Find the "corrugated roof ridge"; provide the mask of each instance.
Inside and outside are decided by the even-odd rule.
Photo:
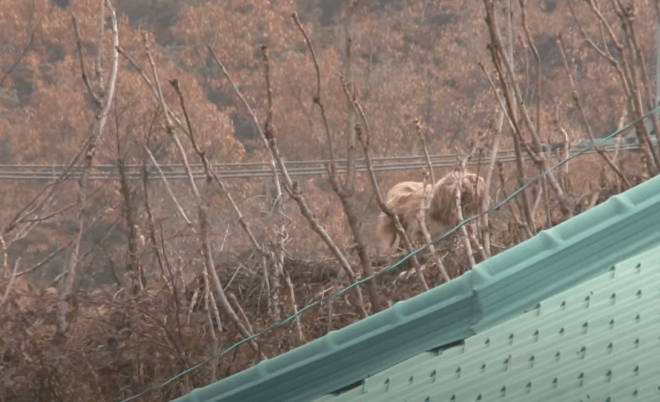
[[[660,331],[660,321],[654,318],[660,310],[660,295],[657,291],[660,281],[660,246],[616,265],[611,271],[540,302],[536,309],[467,339],[464,345],[450,349],[437,356],[408,360],[366,379],[363,386],[334,397],[325,397],[316,401],[336,402],[405,400],[409,401],[440,400],[473,401],[481,394],[483,400],[492,400],[495,394],[498,400],[551,400],[578,400],[589,395],[591,400],[600,400],[617,395],[627,402],[636,395],[642,398],[660,396],[651,386],[660,384],[646,382],[660,378],[660,368],[657,364],[660,346],[656,339]],[[611,291],[619,295],[614,301],[610,296]]]
[[[394,306],[389,309],[289,352],[182,397],[178,402],[237,401],[301,401],[313,398],[365,377],[428,349],[464,338],[518,314],[533,306],[540,300],[596,276],[616,262],[660,243],[660,232],[651,229],[660,225],[660,177],[655,177],[560,225],[479,264],[463,276]],[[560,265],[570,260],[579,262],[581,269],[571,271]],[[519,289],[521,295],[511,294],[512,289]],[[293,387],[289,381],[300,382],[299,387]],[[529,280],[543,281],[545,287]],[[439,331],[437,337],[428,335]]]

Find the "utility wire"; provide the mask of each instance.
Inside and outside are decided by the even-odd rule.
[[[485,211],[464,220],[447,232],[439,236],[430,243],[420,247],[402,257],[396,262],[378,272],[358,280],[323,297],[303,307],[295,313],[267,327],[256,333],[237,342],[214,355],[187,369],[159,384],[128,398],[122,400],[121,402],[128,402],[146,394],[159,389],[196,370],[209,362],[222,356],[243,344],[251,341],[272,330],[286,325],[305,312],[317,306],[323,302],[343,294],[360,285],[374,278],[394,270],[409,259],[428,248],[431,244],[435,244],[454,233],[461,227],[477,219],[486,214],[497,210],[509,202],[523,191],[552,171],[560,167],[575,158],[590,152],[594,152],[596,148],[601,146],[627,129],[633,126],[647,117],[660,111],[660,105],[640,118],[622,127],[605,137],[601,138],[590,145],[562,160],[540,174],[499,202]]]
[[[63,165],[18,165],[0,164],[0,180],[30,180],[53,181],[59,179],[67,166]],[[270,177],[272,173],[263,162],[251,162],[249,163],[235,163],[213,164],[212,166],[220,178],[227,179]],[[428,166],[427,161],[421,157],[402,157],[380,158],[374,160],[374,171],[409,170],[418,170]],[[324,166],[328,161],[324,160],[318,161],[296,161],[286,162],[287,168],[291,176],[314,176],[326,174],[328,169]],[[117,180],[121,179],[116,165],[97,165],[92,168],[88,179],[95,180]],[[164,178],[174,180],[189,179],[182,164],[164,164],[160,165]],[[430,156],[434,168],[451,168],[455,166],[455,155],[451,154]],[[126,165],[124,175],[129,180],[143,180],[142,165]],[[497,161],[503,163],[512,162],[516,160],[513,150],[504,150],[498,153]],[[206,179],[202,165],[190,164],[194,179]],[[73,166],[65,180],[77,180],[80,175],[79,166]],[[568,155],[595,153],[596,150],[583,147],[578,147]],[[367,172],[366,161],[362,159],[357,161],[355,169],[359,172]],[[338,160],[337,169],[338,173],[347,172],[346,160]],[[155,168],[151,167],[147,171],[151,178],[160,180],[161,176],[156,172]],[[635,150],[639,148],[638,144],[620,146],[620,150]],[[613,150],[616,145],[610,144],[602,148],[606,150]],[[477,165],[483,162],[471,160],[468,165]],[[528,155],[524,155],[524,159],[530,159]],[[264,169],[256,169],[261,165]]]

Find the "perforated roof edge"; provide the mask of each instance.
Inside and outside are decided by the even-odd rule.
[[[429,349],[468,337],[533,307],[542,300],[603,273],[616,263],[660,244],[660,175],[571,219],[477,265],[463,276],[394,306],[384,311],[270,360],[263,361],[251,368],[181,397],[176,402],[265,401],[307,401],[364,378]]]
[[[366,402],[405,401],[409,402],[448,401],[462,402],[487,401],[580,401],[660,401],[660,337],[660,247],[656,247],[617,264],[609,271],[542,301],[533,309],[466,339],[464,344],[438,352],[424,352],[365,379],[360,385],[338,395],[327,394],[313,402]]]

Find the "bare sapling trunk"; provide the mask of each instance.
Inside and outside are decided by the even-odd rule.
[[[235,312],[228,300],[215,267],[210,237],[210,220],[209,216],[210,200],[208,193],[209,187],[214,181],[214,174],[206,157],[196,141],[192,125],[188,115],[183,95],[175,78],[170,83],[178,95],[187,126],[187,135],[195,151],[203,165],[206,176],[203,193],[199,191],[190,172],[190,168],[185,157],[184,148],[178,147],[190,176],[189,183],[193,191],[198,210],[199,234],[202,247],[202,253],[205,265],[211,284],[224,311],[238,329],[242,336],[249,337],[253,335],[250,324],[245,316],[243,321]],[[266,359],[265,354],[254,340],[249,343],[259,358]],[[157,86],[159,81],[153,60],[149,54],[150,61],[154,70],[154,75]],[[176,138],[176,132],[171,128],[171,134]],[[162,94],[160,100],[164,103]],[[164,104],[162,110],[166,110]],[[170,122],[166,123],[172,127]],[[177,145],[181,143],[176,141]]]
[[[198,212],[199,233],[205,268],[209,277],[211,285],[217,295],[220,306],[244,337],[249,337],[253,335],[248,329],[250,323],[243,323],[228,301],[219,278],[215,269],[209,235],[208,210],[209,206],[208,197],[203,197],[196,185],[185,151],[179,139],[176,131],[177,127],[189,138],[204,167],[206,178],[205,184],[208,188],[209,181],[215,181],[227,197],[239,217],[239,221],[253,243],[258,247],[256,240],[246,223],[236,204],[222,182],[211,168],[202,150],[197,146],[187,114],[184,101],[179,89],[177,80],[169,81],[179,96],[180,102],[186,118],[186,126],[181,121],[165,103],[156,67],[151,54],[149,42],[144,37],[146,52],[153,76],[153,81],[136,61],[130,55],[120,48],[118,49],[140,73],[146,83],[162,109],[164,114],[166,131],[176,146],[182,159],[185,172],[194,197]],[[179,212],[188,224],[192,223],[174,196],[170,188],[167,189],[176,204]],[[263,352],[254,340],[248,342],[259,358],[265,358]],[[144,147],[150,158],[163,177],[163,174],[149,149]],[[215,313],[218,328],[221,328],[219,315]],[[213,294],[210,299],[213,303]]]
[[[276,319],[279,318],[280,300],[279,296],[280,282],[285,273],[283,268],[284,254],[284,244],[277,241],[271,245],[272,252],[257,243],[256,239],[251,233],[240,211],[234,202],[230,200],[239,217],[240,224],[250,237],[254,245],[267,260],[267,264],[264,279],[265,283],[270,287],[270,305]],[[273,182],[276,192],[274,204],[271,211],[279,216],[281,223],[277,233],[286,233],[287,218],[284,212],[283,199],[280,181],[277,171],[277,164],[271,152],[269,160],[273,177]],[[270,150],[269,145],[259,122],[254,112],[236,85],[226,69],[211,47],[207,45],[209,51],[241,101],[247,110],[255,126],[258,130],[261,138],[266,149]],[[265,125],[267,130],[272,123],[272,91],[270,87],[270,79],[267,52],[262,48],[266,73],[268,108],[268,117]],[[302,339],[302,330],[296,314],[296,325],[299,339]],[[294,314],[298,311],[294,300],[292,300],[292,310]],[[216,182],[224,188],[224,184],[216,177]],[[289,294],[294,293],[289,288]]]
[[[8,275],[7,282],[0,298],[0,313],[2,312],[2,308],[8,298],[13,285],[14,281],[16,277],[19,264],[20,258],[19,256],[15,261],[13,270],[10,274],[9,269],[9,258],[7,245],[3,237],[0,235],[0,253],[2,257],[2,264],[0,267],[0,284],[3,284],[6,275]]]
[[[147,214],[147,219],[148,241],[151,251],[153,263],[159,267],[162,278],[166,284],[173,297],[175,305],[175,315],[177,322],[177,327],[179,331],[179,337],[181,340],[180,308],[181,308],[179,288],[177,284],[177,279],[174,275],[167,260],[164,240],[162,234],[162,227],[160,231],[161,243],[160,247],[157,237],[157,232],[155,219],[151,207],[149,195],[148,177],[145,160],[142,169],[142,185],[144,197],[144,207]],[[196,301],[194,300],[190,302],[193,306]]]
[[[553,173],[548,171],[547,159],[542,151],[541,139],[537,128],[534,124],[525,104],[519,87],[515,82],[515,73],[512,59],[506,50],[502,38],[498,22],[495,13],[493,0],[484,0],[487,24],[491,41],[488,47],[491,54],[493,63],[497,71],[500,84],[506,103],[506,112],[514,128],[514,145],[517,149],[522,146],[541,172],[547,172],[546,177],[556,196],[562,215],[567,219],[571,217],[573,213],[572,202],[566,194],[561,184]],[[524,132],[528,133],[532,141],[532,147],[524,140]],[[531,215],[526,213],[527,223],[533,226],[533,219]],[[519,125],[519,116],[523,124]],[[534,43],[528,43],[531,47]],[[529,208],[528,203],[525,209]],[[523,20],[523,25],[527,24]],[[518,165],[518,169],[523,168]]]
[[[468,260],[470,266],[468,270],[472,269],[476,262],[475,261],[470,241],[470,238],[465,223],[458,228],[464,243],[465,250]],[[455,194],[456,214],[458,222],[462,222],[464,221],[461,190],[462,186],[460,184],[456,186]],[[462,183],[466,174],[466,169],[467,163],[473,152],[463,158],[459,158],[459,163],[460,169],[458,177],[459,179],[459,183]],[[478,189],[478,182],[477,187]]]
[[[522,189],[525,185],[525,177],[523,157],[519,138],[515,134],[516,129],[510,115],[507,111],[506,106],[498,89],[482,63],[478,64],[488,79],[502,112],[507,118],[509,124],[514,145],[514,150],[516,166],[516,178],[518,187]],[[522,228],[525,231],[526,237],[530,238],[534,235],[533,230],[533,219],[529,203],[527,191],[523,189],[520,194],[520,199],[516,198],[515,200],[518,205],[521,212],[523,225]],[[502,168],[501,165],[497,167]]]
[[[278,178],[276,189],[276,203],[274,208],[280,217],[281,223],[275,235],[275,242],[272,243],[272,253],[269,253],[271,263],[273,267],[272,272],[272,281],[274,290],[271,292],[273,304],[277,313],[276,319],[279,319],[279,292],[281,279],[283,278],[287,288],[291,314],[295,316],[294,322],[296,331],[296,341],[301,345],[305,340],[298,314],[294,288],[288,271],[284,269],[284,263],[285,245],[288,238],[288,233],[287,226],[290,220],[285,214],[282,198],[281,185],[280,187]],[[264,133],[270,133],[275,131],[273,119],[273,102],[270,69],[270,65],[267,47],[262,46],[261,50],[264,67],[264,76],[266,84],[267,100],[267,116],[264,128]]]
[[[427,212],[430,207],[436,182],[432,164],[425,137],[422,131],[421,122],[419,119],[415,119],[415,129],[423,149],[427,164],[428,171],[428,175],[424,175],[423,180],[425,193],[420,210],[418,215],[419,225],[424,237],[427,246],[431,255],[435,257],[437,265],[445,281],[448,282],[450,278],[439,255],[437,254],[430,234],[427,228],[425,220]],[[431,183],[427,183],[430,175]]]
[[[219,341],[215,329],[214,320],[212,316],[212,305],[215,304],[215,300],[211,301],[211,298],[213,294],[211,288],[207,270],[205,270],[203,276],[204,280],[205,296],[204,300],[205,306],[207,323],[211,339],[211,350],[209,351],[209,355],[214,356],[218,353],[219,347]],[[217,364],[214,362],[210,367],[210,381],[214,383],[217,379]],[[219,329],[221,330],[220,322],[216,320]],[[191,309],[194,305],[194,301],[191,306]]]
[[[67,314],[75,277],[83,231],[88,191],[88,177],[92,165],[98,139],[102,134],[110,107],[114,96],[118,67],[118,51],[119,39],[117,23],[115,12],[108,0],[100,0],[98,50],[95,66],[97,84],[95,88],[91,84],[85,71],[82,50],[79,55],[83,69],[83,78],[91,95],[95,99],[97,106],[97,111],[89,134],[86,143],[81,174],[78,184],[78,193],[75,219],[76,223],[73,235],[73,241],[69,254],[66,259],[61,285],[61,299],[57,307],[55,342],[62,342],[68,327]],[[101,62],[104,40],[104,28],[105,18],[104,5],[107,4],[110,16],[112,35],[112,43],[110,63],[110,72],[106,80],[102,75]],[[79,46],[81,50],[81,39],[78,33],[77,24],[74,16],[73,20]]]
[[[336,173],[334,154],[334,147],[321,96],[320,71],[314,48],[307,34],[298,19],[296,13],[292,14],[292,18],[302,34],[311,53],[315,69],[317,81],[316,89],[313,99],[314,104],[318,106],[324,126],[330,155],[330,163],[328,167],[329,180],[342,205],[355,245],[365,277],[371,278],[366,282],[373,314],[382,309],[382,302],[375,281],[372,261],[368,251],[366,238],[362,229],[363,225],[356,207],[354,186],[356,171],[356,147],[357,143],[355,122],[356,114],[352,101],[353,94],[352,49],[352,43],[353,15],[358,2],[353,0],[345,0],[344,5],[345,14],[344,19],[344,68],[342,80],[342,86],[347,96],[347,117],[344,131],[346,139],[347,165],[347,171],[342,184]]]
[[[559,47],[564,67],[572,90],[572,97],[580,113],[581,119],[591,142],[595,144],[595,140],[591,126],[588,121],[578,92],[577,91],[565,51],[565,46],[560,35],[559,40]],[[625,183],[626,189],[632,186],[628,179],[618,167],[613,159],[604,151],[602,147],[598,146],[594,148],[598,154],[606,163],[609,167],[619,178],[619,179]],[[566,133],[562,128],[563,133],[567,135]]]
[[[272,157],[276,162],[282,175],[284,187],[291,198],[297,203],[301,213],[305,219],[309,222],[311,227],[328,247],[342,267],[350,282],[354,282],[356,278],[355,274],[349,262],[332,238],[322,226],[310,208],[297,181],[294,182],[291,178],[281,156],[276,141],[276,133],[275,124],[268,125],[266,131],[260,131],[263,137],[267,142]],[[368,316],[363,303],[362,293],[359,287],[355,287],[353,293],[354,297],[349,297],[349,300],[356,309],[359,315],[363,318]],[[230,76],[221,62],[209,47],[216,62],[221,68],[226,77],[231,80]],[[267,56],[266,48],[264,45],[262,52]],[[240,94],[237,87],[233,85],[236,92]],[[265,57],[265,62],[268,62],[268,57]]]
[[[117,145],[118,157],[116,161],[118,169],[120,182],[120,193],[123,199],[123,213],[127,231],[127,256],[126,269],[133,277],[132,279],[137,281],[140,290],[144,290],[146,286],[146,279],[140,263],[138,251],[138,229],[136,219],[137,205],[135,191],[131,186],[126,175],[126,157],[121,155],[120,138],[117,134]]]
[[[483,247],[487,258],[492,255],[491,244],[491,233],[489,220],[489,216],[487,212],[490,207],[490,191],[492,179],[495,168],[503,126],[504,118],[504,110],[499,110],[493,126],[492,126],[490,131],[493,135],[492,140],[492,144],[490,150],[491,153],[488,166],[485,177],[485,188],[482,201],[481,210],[482,215],[481,226],[481,235],[483,243]]]
[[[640,143],[640,147],[648,163],[647,175],[654,176],[660,169],[660,158],[657,147],[653,145],[647,123],[642,119],[646,111],[651,109],[655,106],[653,90],[648,83],[648,77],[634,29],[635,7],[625,7],[618,1],[612,1],[617,18],[623,32],[623,40],[621,40],[603,13],[597,0],[586,0],[603,33],[603,40],[608,40],[608,44],[599,45],[587,34],[575,12],[572,2],[568,2],[569,6],[580,32],[587,44],[615,70],[618,76],[625,94],[628,113],[632,118],[641,120],[636,124],[636,132]],[[616,55],[612,52],[611,48],[615,49]],[[644,103],[644,98],[646,98],[646,109]]]
[[[363,231],[363,225],[355,205],[355,191],[354,186],[356,169],[355,165],[356,155],[356,127],[355,123],[356,113],[351,99],[349,97],[348,101],[346,126],[347,154],[347,172],[345,178],[344,185],[340,187],[333,172],[330,176],[333,186],[341,201],[347,220],[355,241],[355,245],[365,277],[371,277],[367,282],[367,288],[372,308],[372,313],[376,313],[382,310],[381,299],[376,284],[371,258],[368,252],[367,243]],[[352,43],[353,15],[358,2],[354,0],[345,0],[344,7],[346,14],[344,21],[345,44],[344,77],[347,94],[351,93],[354,88],[352,68]]]

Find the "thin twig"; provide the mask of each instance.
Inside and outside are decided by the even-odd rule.
[[[213,59],[220,68],[224,76],[230,83],[235,92],[247,110],[254,124],[258,131],[266,149],[269,149],[267,138],[259,123],[254,112],[247,101],[234,82],[224,65],[216,55],[212,48],[207,44],[206,46],[212,56]],[[278,176],[276,163],[272,154],[269,161],[273,177],[273,182],[276,187],[276,193],[281,196],[282,192],[279,178]],[[282,200],[275,200],[278,202]]]
[[[88,92],[98,107],[102,105],[101,99],[93,89],[86,70],[84,59],[82,41],[80,33],[75,14],[72,9],[71,14],[72,21],[76,37],[76,42],[78,50],[79,60],[82,73],[82,78],[84,83],[87,88]]]
[[[316,74],[316,83],[317,83],[315,92],[313,96],[313,103],[317,105],[320,111],[328,144],[328,148],[330,163],[329,165],[330,169],[330,175],[334,175],[336,169],[334,151],[334,147],[328,121],[323,103],[321,97],[321,80],[320,69],[316,53],[308,35],[301,24],[296,13],[293,13],[291,16],[299,30],[300,30],[310,51],[312,58]]]
[[[590,125],[587,118],[578,92],[577,91],[573,77],[568,62],[565,51],[565,45],[561,36],[558,38],[560,46],[559,47],[562,58],[565,71],[572,89],[572,97],[580,113],[583,124],[592,143],[595,143],[595,139]],[[616,165],[612,159],[603,151],[602,147],[598,146],[594,148],[599,155],[603,158],[608,165],[619,177],[626,185],[628,188],[632,187],[631,184],[623,173]]]
[[[0,311],[2,311],[2,307],[8,298],[11,289],[14,281],[17,276],[17,272],[19,263],[22,257],[18,257],[15,262],[14,265],[13,271],[9,279],[9,281],[6,288],[2,298],[0,301]]]
[[[151,151],[146,145],[143,145],[143,149],[145,150],[151,161],[158,171],[161,178],[170,197],[175,204],[177,210],[186,223],[186,224],[190,226],[194,234],[194,228],[192,228],[192,223],[178,201],[171,188],[163,172]]]

